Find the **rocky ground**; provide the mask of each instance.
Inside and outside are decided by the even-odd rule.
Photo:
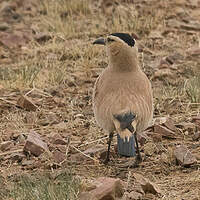
[[[50,1],[17,0],[11,1],[1,0],[0,5],[0,187],[0,199],[27,199],[25,193],[13,195],[15,184],[19,182],[18,177],[24,174],[34,175],[48,172],[50,177],[47,185],[53,187],[62,180],[56,178],[65,170],[71,171],[73,181],[63,185],[62,191],[66,191],[66,187],[70,185],[76,189],[69,189],[68,196],[59,196],[40,197],[40,199],[94,199],[94,195],[98,194],[98,199],[105,199],[106,187],[113,191],[114,199],[188,199],[195,200],[200,199],[200,176],[199,172],[200,162],[200,117],[199,113],[200,103],[200,0],[178,0],[170,1],[142,0],[118,0],[114,1],[104,0]],[[120,158],[116,153],[116,136],[111,151],[111,162],[106,167],[101,161],[105,158],[107,135],[97,125],[94,119],[91,102],[92,88],[97,77],[107,65],[107,60],[104,48],[92,46],[92,41],[98,37],[114,32],[128,32],[138,40],[139,48],[140,64],[152,83],[154,94],[154,125],[142,134],[139,138],[142,155],[144,160],[137,169],[128,168],[129,158]],[[98,188],[101,182],[105,182],[105,188]],[[36,199],[34,195],[28,199]],[[76,197],[82,192],[82,197]],[[103,179],[98,177],[107,177]]]

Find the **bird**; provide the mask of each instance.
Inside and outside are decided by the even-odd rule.
[[[117,142],[118,154],[122,156],[131,157],[137,156],[133,165],[136,166],[142,161],[137,138],[137,134],[139,134],[151,125],[153,117],[153,93],[151,83],[150,81],[139,65],[137,42],[129,33],[112,33],[104,37],[98,38],[93,43],[93,45],[105,45],[109,62],[107,66],[98,77],[95,83],[93,90],[92,102],[95,119],[97,123],[105,132],[109,134],[107,154],[105,161],[106,165],[110,160],[110,148],[114,133],[117,132]]]

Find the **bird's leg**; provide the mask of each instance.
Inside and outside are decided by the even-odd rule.
[[[112,131],[109,135],[108,146],[107,154],[106,158],[104,162],[106,164],[109,162],[110,158],[109,159],[110,152],[110,148],[113,136],[113,132]]]
[[[136,147],[136,151],[137,155],[136,156],[136,162],[139,163],[142,161],[142,157],[140,153],[138,142],[137,137],[137,132],[135,132],[134,135]]]
[[[137,132],[135,131],[136,129],[133,125],[129,125],[131,126],[127,127],[129,131],[133,133],[134,135],[134,137],[136,145],[136,155],[137,153],[136,158],[134,165],[132,166],[137,167],[138,165],[142,160],[142,159],[139,148],[137,137]]]

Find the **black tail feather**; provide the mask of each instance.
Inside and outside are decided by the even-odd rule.
[[[132,132],[133,131],[129,129],[132,129],[131,123],[133,122],[136,117],[136,115],[130,112],[127,113],[118,115],[114,115],[114,118],[118,120],[120,122],[120,126],[121,130],[123,130],[127,128],[128,129]]]

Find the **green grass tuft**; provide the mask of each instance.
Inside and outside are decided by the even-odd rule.
[[[74,178],[71,174],[67,172],[63,172],[54,178],[47,174],[45,174],[23,175],[12,178],[8,181],[13,183],[8,187],[10,188],[5,188],[5,185],[3,184],[3,180],[0,180],[0,184],[2,189],[0,191],[0,199],[11,198],[17,200],[28,200],[26,199],[33,200],[74,200],[78,198],[78,196],[80,185],[80,181],[78,178]]]

